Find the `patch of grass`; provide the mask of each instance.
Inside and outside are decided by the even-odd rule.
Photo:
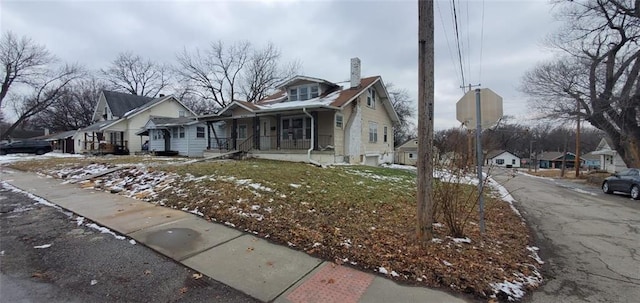
[[[178,209],[194,210],[213,221],[220,222],[324,259],[370,271],[376,271],[381,267],[396,274],[389,277],[408,283],[446,288],[484,298],[493,294],[490,284],[513,279],[515,273],[529,274],[533,268],[526,247],[530,241],[527,228],[506,203],[487,196],[485,214],[487,233],[481,238],[478,227],[477,207],[472,210],[465,232],[471,243],[460,243],[452,240],[447,226],[440,224],[434,226],[435,243],[418,243],[415,237],[416,207],[416,172],[385,168],[360,166],[338,166],[323,168],[301,163],[252,159],[241,161],[206,162],[175,166],[155,166],[152,171],[171,175],[171,182],[158,183],[154,194],[144,200]],[[14,166],[50,174],[63,166],[83,165],[96,159],[76,160],[78,159],[33,164],[19,163]],[[133,169],[105,175],[93,181],[102,184],[117,184],[122,180],[132,180],[145,172]],[[474,190],[474,186],[460,185],[455,189],[466,196]],[[127,158],[123,157],[108,164],[123,164]],[[139,158],[131,158],[135,164],[141,162]],[[134,185],[128,184],[123,187],[130,190]],[[448,200],[456,197],[441,197]]]

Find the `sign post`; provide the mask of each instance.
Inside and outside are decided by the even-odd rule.
[[[502,98],[489,89],[478,89],[468,92],[456,103],[457,113],[457,119],[469,129],[475,128],[476,132],[476,151],[477,167],[479,203],[479,223],[481,235],[485,232],[483,188],[484,184],[483,177],[483,155],[481,135],[483,126],[490,127],[498,121],[503,116],[502,107]]]

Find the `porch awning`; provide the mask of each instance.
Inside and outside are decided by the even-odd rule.
[[[613,156],[617,154],[618,153],[614,150],[608,149],[605,149],[601,150],[592,152],[592,154],[597,155],[608,155]]]

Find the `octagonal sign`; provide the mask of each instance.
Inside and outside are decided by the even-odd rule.
[[[496,124],[503,115],[502,97],[501,97],[491,90],[487,88],[480,89],[481,128],[487,128]],[[476,101],[475,90],[471,90],[464,95],[456,104],[456,114],[457,120],[465,125],[469,129],[476,129]]]

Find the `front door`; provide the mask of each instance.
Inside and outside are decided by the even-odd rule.
[[[265,118],[260,120],[260,149],[263,150],[270,150],[271,148],[271,144],[270,146],[271,141],[270,120]]]

